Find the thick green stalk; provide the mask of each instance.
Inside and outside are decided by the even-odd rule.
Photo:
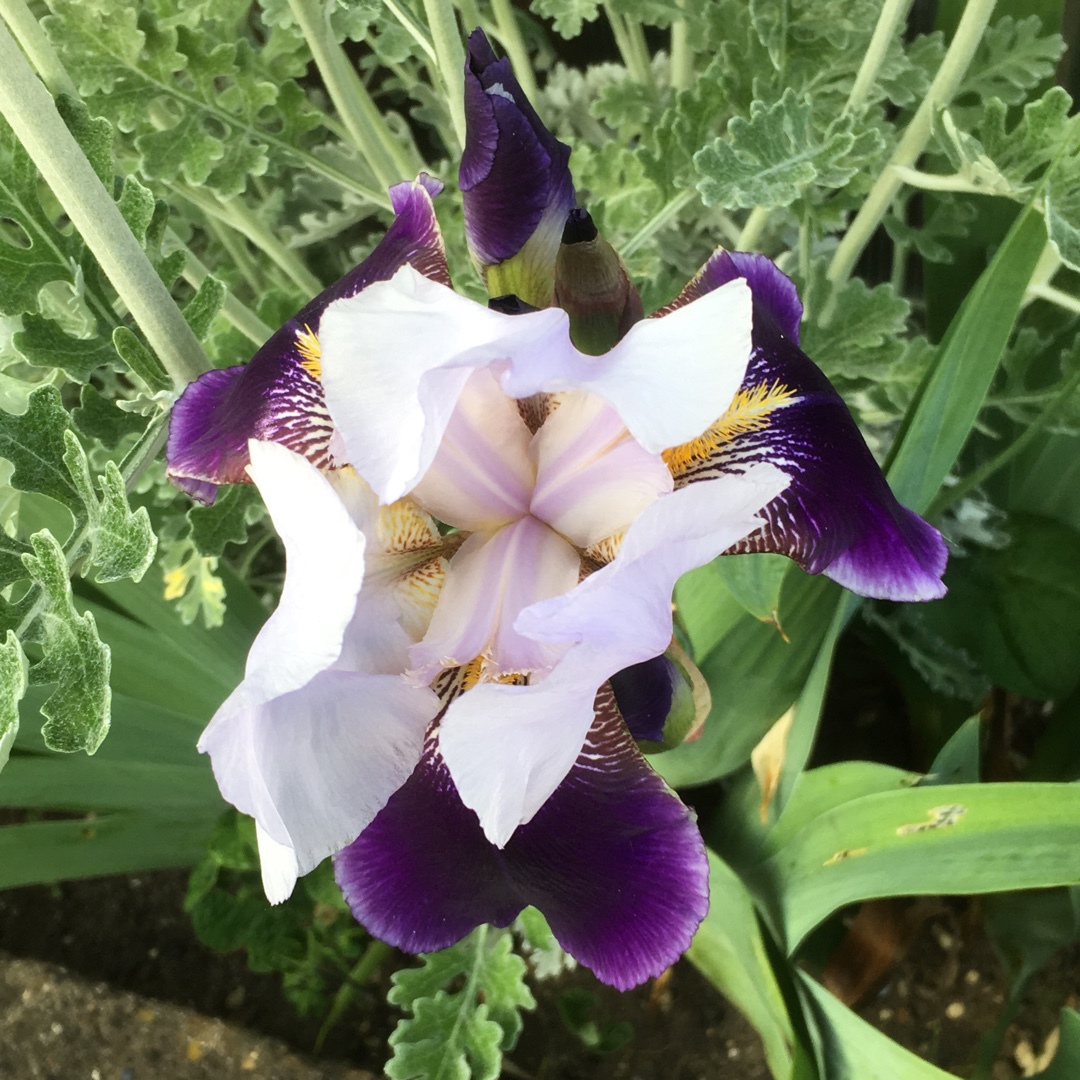
[[[834,286],[842,285],[848,280],[861,253],[887,212],[903,181],[896,167],[911,168],[924,150],[930,135],[934,114],[951,100],[973,57],[995,7],[996,0],[969,0],[941,66],[920,106],[835,252],[827,274]],[[822,318],[828,318],[829,307]]]
[[[751,212],[744,225],[736,243],[736,250],[743,251],[751,251],[755,249],[770,214],[770,210],[757,205]]]
[[[492,0],[492,8],[496,21],[496,34],[510,60],[515,74],[527,98],[535,104],[538,94],[538,89],[532,68],[514,9],[509,0]]]
[[[861,111],[867,96],[882,65],[890,44],[906,20],[913,0],[885,0],[866,53],[858,71],[844,111],[850,114],[856,114]]]
[[[57,96],[62,93],[74,98],[79,97],[77,87],[65,69],[52,45],[37,20],[23,0],[0,0],[0,14],[51,94]]]
[[[437,65],[438,59],[433,45],[422,29],[405,9],[393,0],[384,0],[385,6],[414,40],[425,54],[431,63]]]
[[[606,3],[604,9],[615,39],[616,45],[624,64],[635,82],[650,88],[655,92],[656,88],[647,54],[642,41],[637,40],[640,36],[640,26],[631,23]],[[637,37],[634,32],[636,28]]]
[[[447,97],[452,122],[459,146],[463,148],[465,141],[465,123],[463,75],[465,63],[465,54],[454,8],[450,0],[424,0],[424,6],[432,39],[438,59],[439,74]]]
[[[211,366],[198,341],[158,275],[55,108],[53,100],[33,71],[6,27],[0,25],[0,109],[146,337],[179,390]]]
[[[671,28],[671,86],[674,91],[689,89],[693,81],[693,51],[690,46],[689,37],[689,26],[683,13],[673,20]],[[678,0],[678,7],[685,14],[686,0]]]
[[[410,161],[403,148],[390,132],[369,93],[331,31],[328,6],[320,0],[288,0],[289,6],[307,42],[329,95],[348,132],[353,145],[365,159],[382,186],[387,187],[412,177],[417,171],[415,163]]]
[[[647,220],[629,240],[620,246],[620,253],[624,256],[628,256],[637,250],[653,236],[657,231],[671,220],[685,207],[691,202],[697,193],[692,189],[687,189],[676,195]]]

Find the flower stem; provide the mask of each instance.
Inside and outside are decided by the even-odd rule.
[[[117,205],[102,184],[57,111],[53,101],[5,27],[0,24],[0,110],[77,229],[179,390],[211,366],[193,332],[121,215]]]
[[[655,214],[625,243],[620,246],[620,253],[624,256],[628,256],[640,248],[645,243],[662,227],[678,214],[684,207],[690,203],[697,193],[692,189],[688,189],[681,192],[670,200]]]
[[[996,0],[969,0],[943,61],[923,101],[837,248],[826,275],[834,287],[842,286],[849,278],[859,257],[888,210],[903,181],[895,166],[911,168],[922,153],[929,138],[933,117],[953,96],[973,57],[995,7]],[[822,317],[827,322],[835,303],[831,299]]]
[[[535,103],[538,95],[538,88],[514,9],[509,0],[492,0],[492,8],[496,21],[496,33],[506,54],[509,58],[515,74],[527,98]]]
[[[419,25],[414,21],[410,15],[393,0],[384,0],[384,4],[419,46],[433,64],[437,65],[438,59],[434,47]]]
[[[0,14],[49,91],[54,97],[63,94],[75,98],[79,97],[77,87],[66,71],[51,43],[24,0],[0,0]]]
[[[671,30],[671,68],[670,83],[673,91],[689,89],[693,81],[693,51],[690,47],[689,36],[689,27],[685,17],[686,0],[677,0],[681,14],[672,21]]]
[[[451,118],[459,148],[464,146],[465,140],[464,86],[463,79],[465,54],[455,12],[451,0],[424,0],[424,7],[438,60],[439,73],[448,102]]]
[[[604,4],[605,13],[611,27],[619,53],[632,78],[638,83],[657,92],[640,25],[625,18],[608,4]]]
[[[766,224],[770,211],[762,206],[756,206],[749,215],[736,242],[736,251],[750,251],[754,249],[758,242]]]
[[[331,31],[328,6],[318,0],[288,0],[289,6],[306,40],[334,106],[345,125],[353,145],[369,164],[372,172],[383,187],[411,178],[417,170],[388,128],[373,100]]]
[[[889,46],[906,19],[913,0],[885,0],[871,39],[857,73],[855,81],[844,109],[844,113],[855,114],[860,112],[882,65]]]

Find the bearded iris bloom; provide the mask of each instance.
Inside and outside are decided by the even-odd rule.
[[[678,576],[726,552],[778,551],[864,595],[911,601],[941,596],[945,551],[937,532],[895,501],[842,401],[797,344],[801,309],[792,284],[761,256],[716,253],[674,302],[646,320],[620,262],[575,206],[566,149],[543,128],[509,69],[475,33],[466,70],[467,143],[460,175],[470,249],[495,299],[488,309],[453,293],[431,202],[439,186],[425,177],[391,190],[396,219],[369,258],[283,326],[247,365],[210,373],[191,385],[174,410],[168,453],[170,474],[195,497],[210,500],[219,483],[256,482],[287,550],[287,575],[281,601],[252,646],[243,682],[218,711],[201,739],[225,798],[256,819],[265,888],[272,902],[285,899],[300,875],[331,854],[346,900],[371,932],[408,951],[431,951],[451,944],[481,922],[506,925],[529,903],[542,910],[562,946],[607,982],[624,989],[660,972],[686,948],[708,905],[706,853],[690,813],[649,767],[637,741],[659,742],[686,691],[685,665],[672,662],[671,594]]]

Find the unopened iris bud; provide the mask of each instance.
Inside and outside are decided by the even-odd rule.
[[[569,314],[571,339],[580,351],[593,355],[604,353],[620,340],[634,323],[642,318],[643,310],[640,296],[628,277],[621,259],[609,243],[600,236],[588,212],[576,207],[568,216],[556,262],[555,283],[556,304]]]
[[[610,679],[618,706],[631,733],[644,753],[654,753],[672,749],[698,736],[711,707],[711,699],[708,686],[697,667],[681,648],[673,643],[667,653],[621,671]]]

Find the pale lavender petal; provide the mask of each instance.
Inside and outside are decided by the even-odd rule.
[[[576,200],[568,166],[570,148],[548,133],[514,76],[508,59],[497,60],[483,32],[478,30],[469,37],[469,54],[465,72],[466,139],[458,179],[463,194],[467,240],[474,258],[484,267],[515,257],[541,227],[547,241],[530,254],[535,261],[547,264],[547,273],[552,274],[563,225]]]
[[[412,490],[412,497],[439,521],[470,532],[491,530],[527,514],[535,473],[529,462],[528,449],[532,437],[514,401],[504,394],[491,370],[478,370],[471,375],[450,418],[434,460],[418,485]]]
[[[617,413],[599,397],[578,392],[566,395],[536,433],[531,451],[536,463],[536,482],[531,501],[531,512],[583,549],[626,529],[650,503],[672,490],[671,474],[661,457],[644,450],[629,434]]]
[[[763,511],[764,527],[732,548],[736,552],[777,552],[792,557],[810,573],[823,573],[861,595],[894,600],[930,600],[945,594],[941,579],[948,553],[938,531],[897,502],[846,406],[819,368],[799,349],[789,331],[796,312],[776,282],[780,272],[767,273],[757,259],[749,269],[764,282],[765,301],[759,303],[755,291],[754,352],[741,390],[750,399],[772,396],[776,408],[759,414],[760,422],[744,427],[733,426],[731,437],[719,442],[714,451],[676,477],[677,485],[741,470],[756,462],[770,462],[793,477],[789,489]],[[734,266],[741,272],[747,265],[724,254],[713,257],[699,281],[723,280]],[[775,311],[786,320],[782,327],[773,315]]]
[[[329,409],[344,440],[349,460],[386,504],[410,493],[431,465],[460,396],[473,371],[499,362],[529,365],[548,350],[570,349],[566,315],[554,309],[514,316],[492,311],[404,267],[389,281],[374,284],[355,297],[335,303],[324,314],[321,326],[323,379]]]
[[[513,627],[518,614],[532,603],[572,590],[579,577],[580,559],[574,548],[550,528],[529,515],[491,535],[477,533],[469,537],[451,560],[449,572],[425,638],[410,650],[411,676],[426,684],[441,668],[463,665],[482,655],[485,660],[485,674],[491,676],[547,670],[555,663],[562,649],[524,637]]]
[[[788,478],[769,465],[760,465],[741,476],[724,477],[725,486],[692,485],[656,501],[629,528],[616,559],[584,580],[573,591],[527,607],[518,618],[514,629],[533,640],[572,646],[547,676],[528,686],[483,684],[452,701],[441,724],[441,749],[463,801],[477,812],[488,840],[502,847],[520,824],[529,821],[564,778],[578,754],[592,719],[591,703],[599,687],[616,672],[665,652],[672,638],[671,596],[675,581],[687,571],[710,561],[759,526],[758,511],[788,485]]]
[[[368,258],[313,300],[268,339],[248,364],[208,372],[189,385],[172,410],[166,455],[170,477],[194,497],[212,503],[218,484],[246,482],[248,439],[279,442],[323,468],[332,461],[333,425],[326,409],[319,374],[318,338],[322,313],[332,301],[354,295],[373,282],[390,277],[403,265],[413,265],[421,274],[448,285],[449,279],[442,243],[430,198],[440,187],[424,175],[418,181],[396,185],[390,192],[397,218]]]
[[[448,947],[482,922],[506,926],[528,904],[541,909],[561,946],[605,982],[625,990],[661,973],[683,953],[708,907],[705,849],[691,815],[642,759],[616,712],[602,703],[577,762],[542,809],[501,850],[486,842],[475,815],[460,802],[434,739],[429,739],[421,765],[359,839],[335,858],[337,878],[356,917],[376,936],[408,951],[430,951]]]

